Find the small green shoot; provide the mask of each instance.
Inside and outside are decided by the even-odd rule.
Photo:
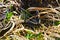
[[[25,37],[30,40],[31,39],[33,38],[34,40],[34,38],[38,40],[44,40],[43,37],[42,33],[35,34],[31,33],[33,32],[27,31],[27,35],[26,33]]]
[[[57,21],[53,23],[55,24],[53,25],[58,26],[60,23],[60,21]]]
[[[9,20],[10,20],[11,16],[12,18],[13,12],[7,12],[6,15],[6,19]]]

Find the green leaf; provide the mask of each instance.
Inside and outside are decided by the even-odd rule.
[[[37,34],[37,38],[36,36],[37,40],[44,40],[43,37],[42,33]]]
[[[60,21],[55,21],[57,22],[54,22],[55,27],[56,26],[60,24]]]
[[[28,39],[32,38],[34,34],[29,30],[25,31],[28,33],[24,36]]]
[[[10,20],[11,16],[12,18],[13,13],[11,12],[7,12],[6,15],[6,19],[9,20]]]
[[[26,32],[28,33],[24,36],[28,39],[35,38],[38,40],[44,40],[43,37],[42,33],[34,34],[30,32]]]

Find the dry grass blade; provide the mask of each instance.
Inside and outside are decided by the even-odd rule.
[[[41,10],[48,10],[52,8],[47,8],[35,7],[29,7],[31,8],[26,9],[30,11]]]
[[[56,38],[60,38],[60,2],[59,4],[60,0],[0,0],[1,1],[0,4],[0,16],[1,14],[0,20],[1,24],[0,22],[0,37],[1,39],[0,40],[2,39],[3,40],[40,40],[42,37],[42,40],[44,39],[45,40],[56,40]],[[5,23],[4,21],[5,19],[6,13],[7,13],[11,14],[8,12],[12,12],[12,17],[10,14],[8,17],[8,19],[10,15],[11,17],[10,20]],[[57,24],[59,25],[55,26],[54,24],[57,20],[58,21]],[[41,36],[42,35],[44,36]]]

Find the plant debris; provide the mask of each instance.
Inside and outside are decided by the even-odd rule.
[[[58,0],[0,0],[0,40],[60,40],[60,1]]]

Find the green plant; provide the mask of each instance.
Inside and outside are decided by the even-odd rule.
[[[13,12],[7,12],[6,15],[6,20],[10,20],[11,16],[12,18]]]
[[[57,22],[54,22],[55,27],[56,26],[60,24],[60,21],[55,21]]]
[[[29,30],[25,36],[26,38],[30,40],[31,39],[42,40],[44,40],[43,37],[42,33],[34,34],[31,32]]]
[[[39,40],[44,40],[43,37],[42,33],[40,33],[36,35],[36,39]]]

